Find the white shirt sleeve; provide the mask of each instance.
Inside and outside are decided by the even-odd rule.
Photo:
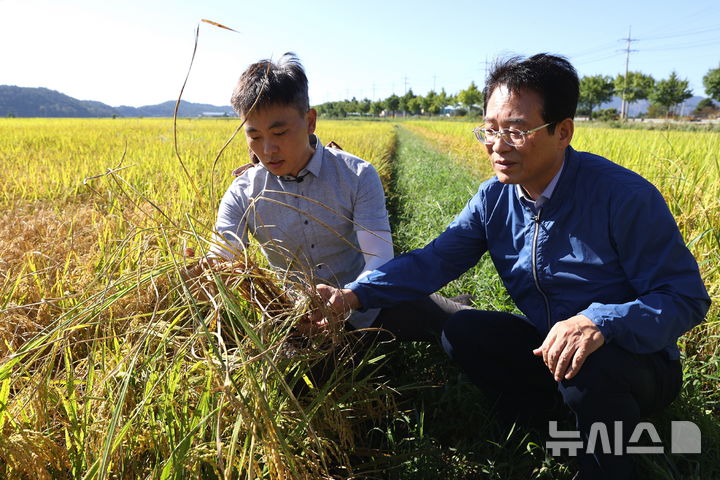
[[[363,254],[365,262],[365,266],[363,270],[357,278],[358,280],[366,276],[369,272],[378,268],[394,257],[392,240],[390,231],[367,231],[361,230],[357,232],[358,243]]]

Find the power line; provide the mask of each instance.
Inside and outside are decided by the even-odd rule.
[[[681,50],[700,47],[709,46],[720,44],[720,40],[715,39],[713,40],[705,41],[698,43],[687,44],[670,46],[666,47],[660,47],[643,49],[643,51],[662,51]]]
[[[487,56],[485,57],[484,66],[484,74],[482,82],[482,84],[483,86],[486,82],[488,75],[489,67],[491,64],[491,62],[489,62]]]
[[[614,53],[608,53],[608,51],[616,42],[606,44],[602,44],[591,48],[567,55],[577,65],[581,65],[606,60],[618,56]],[[720,25],[712,25],[668,33],[666,28],[662,30],[666,33],[659,35],[635,38],[630,39],[633,42],[648,42],[652,43],[659,40],[663,40],[696,36],[714,32],[720,30]],[[651,51],[678,50],[715,45],[719,40],[714,39],[701,40],[699,39],[690,43],[685,43],[681,45],[673,44],[663,46],[657,44],[653,46],[643,47],[642,52]],[[696,12],[695,16],[703,12],[703,10]],[[624,48],[620,53],[627,53]],[[591,58],[580,59],[580,57],[589,57]],[[622,41],[627,41],[627,38],[623,38]]]
[[[663,34],[677,25],[683,25],[692,24],[704,18],[706,13],[713,12],[717,9],[715,5],[710,7],[702,8],[693,12],[691,12],[682,17],[673,15],[671,23],[668,23],[659,25],[654,29],[647,32],[648,36],[662,32]]]
[[[690,36],[699,35],[710,32],[714,32],[720,30],[720,25],[709,27],[704,27],[699,29],[689,30],[672,34],[665,35],[653,36],[643,38],[644,41],[650,41],[662,39],[666,39],[682,37]]]
[[[606,52],[607,50],[616,46],[616,41],[615,41],[601,45],[575,53],[570,54],[566,55],[571,58],[575,58],[589,55],[593,55]]]
[[[613,53],[596,58],[579,62],[572,62],[576,65],[583,65],[600,61],[606,60],[612,58],[618,57],[622,55],[623,51],[615,51]]]

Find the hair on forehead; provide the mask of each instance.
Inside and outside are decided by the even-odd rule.
[[[309,109],[308,82],[304,69],[298,57],[292,51],[283,55],[275,62],[269,59],[263,59],[249,66],[242,74],[231,96],[231,105],[238,115],[243,116],[247,115],[251,109],[262,109],[276,105],[286,105],[294,107],[302,114],[306,113]]]
[[[540,53],[528,58],[517,56],[499,60],[495,62],[488,76],[484,92],[485,96],[484,104],[486,109],[488,100],[496,88],[504,85],[512,95],[523,89],[532,90],[540,96],[543,106],[541,114],[545,122],[558,122],[575,116],[579,94],[579,82],[576,70],[568,60],[562,56]],[[552,135],[554,131],[554,124],[547,128]]]

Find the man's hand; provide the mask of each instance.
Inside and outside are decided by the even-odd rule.
[[[344,318],[349,311],[360,307],[360,302],[356,295],[349,289],[340,289],[324,284],[318,284],[316,287],[317,292],[325,304],[323,308],[315,309],[308,317],[307,322],[317,327],[326,326],[328,321],[326,317],[339,318]]]
[[[583,315],[577,315],[566,320],[558,322],[552,327],[545,340],[540,347],[533,350],[535,356],[542,356],[545,363],[554,377],[555,381],[572,378],[576,375],[589,355],[601,347],[604,343],[604,337],[598,328],[590,319]]]
[[[197,300],[203,302],[207,302],[218,293],[216,285],[211,273],[211,269],[217,260],[213,258],[202,258],[180,270],[180,274],[187,285],[193,297]],[[196,252],[191,248],[186,248],[184,253],[186,258],[193,258]]]
[[[335,315],[345,315],[351,310],[360,308],[360,301],[354,292],[349,289],[340,289],[324,284],[318,284],[316,288],[322,299],[326,301],[326,304],[331,313]]]
[[[304,316],[296,323],[295,327],[299,332],[307,337],[311,337],[320,332],[326,332],[330,325],[328,321],[320,315],[316,315],[316,311],[311,314]]]
[[[338,322],[335,320],[344,318],[351,309],[360,307],[359,301],[354,293],[348,289],[340,289],[324,284],[317,284],[316,289],[321,299],[324,303],[323,307],[317,308],[303,318],[297,323],[296,327],[303,335],[310,336],[322,332],[327,333],[329,329],[338,327]]]

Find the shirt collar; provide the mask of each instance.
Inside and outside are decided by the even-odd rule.
[[[315,151],[310,160],[304,169],[311,173],[315,176],[319,176],[322,164],[323,157],[324,153],[324,148],[320,140],[315,134],[310,134],[310,145],[314,147]]]
[[[309,173],[316,177],[319,175],[321,169],[324,152],[324,148],[318,137],[314,134],[310,134],[309,139],[310,145],[316,149],[305,167],[299,171],[297,176],[285,175],[278,176],[278,178],[284,181],[300,181]]]
[[[552,179],[540,196],[536,200],[532,200],[522,187],[518,183],[516,186],[518,197],[524,202],[529,204],[535,208],[541,208],[543,204],[550,199],[556,187],[565,165],[564,159],[561,167]]]

